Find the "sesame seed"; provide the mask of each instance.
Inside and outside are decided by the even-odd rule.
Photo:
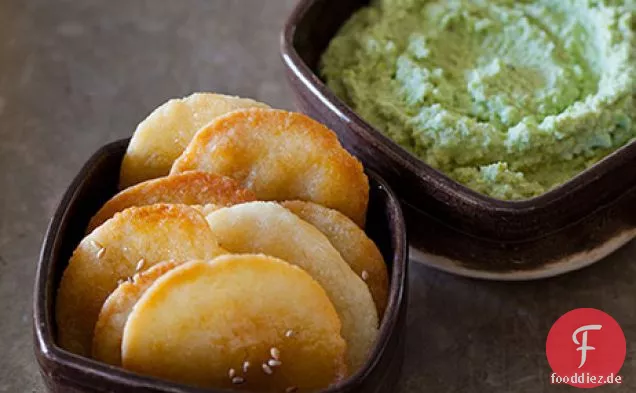
[[[273,346],[270,350],[271,357],[276,360],[279,360],[280,358],[280,351],[278,348],[274,347]]]
[[[94,248],[98,248],[99,249],[103,248],[103,246],[101,244],[94,240],[91,240],[90,243]]]
[[[231,368],[230,368],[228,372],[228,376],[231,380],[232,379],[236,376],[236,372],[235,369]]]
[[[250,366],[250,362],[249,361],[245,361],[242,368],[244,373],[246,373],[248,370]]]
[[[270,375],[274,372],[273,371],[269,365],[265,363],[262,364],[262,369],[266,374]]]
[[[98,259],[102,258],[105,253],[105,248],[101,248],[97,251],[96,255]]]
[[[293,336],[294,335],[294,331],[290,329],[286,331],[285,336],[289,338]]]
[[[283,364],[282,363],[280,360],[273,359],[269,359],[271,360],[268,360],[267,364],[272,367],[277,367]]]
[[[139,260],[136,266],[136,270],[137,272],[143,269],[145,263],[145,259],[143,258]]]
[[[125,280],[121,279],[120,278],[117,282],[118,285],[122,285],[120,284],[124,283]]]
[[[294,386],[292,386],[288,387],[285,391],[287,393],[292,393],[296,392],[298,388]]]
[[[365,281],[369,278],[369,275],[367,271],[365,270],[363,270],[361,274],[362,279]]]
[[[232,379],[232,383],[235,384],[241,384],[245,382],[244,378],[240,377],[233,377]]]

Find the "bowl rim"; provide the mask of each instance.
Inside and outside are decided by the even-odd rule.
[[[518,200],[506,200],[494,198],[471,189],[451,178],[443,172],[434,168],[395,142],[361,117],[348,105],[338,97],[308,65],[296,49],[294,42],[297,27],[304,19],[309,10],[317,3],[326,0],[299,0],[284,25],[280,38],[280,52],[285,65],[319,101],[345,122],[351,131],[368,140],[376,141],[375,145],[380,151],[411,172],[421,180],[430,181],[435,185],[437,190],[447,194],[452,194],[461,204],[501,213],[522,214],[552,207],[573,194],[580,192],[595,180],[620,166],[625,159],[636,156],[636,137],[563,183],[535,197]],[[633,185],[626,183],[619,193],[624,192]]]
[[[69,220],[71,207],[78,203],[80,190],[85,189],[90,173],[105,158],[124,151],[130,138],[115,141],[102,146],[86,161],[66,190],[56,208],[48,226],[41,249],[35,278],[33,304],[33,318],[34,350],[40,369],[44,372],[44,363],[54,364],[67,370],[77,372],[91,378],[98,378],[127,388],[142,389],[155,389],[151,391],[171,393],[183,392],[200,393],[233,392],[221,389],[202,389],[138,374],[85,357],[70,352],[59,347],[55,341],[53,331],[56,288],[51,288],[54,284],[51,279],[59,247],[62,242],[62,234]],[[380,323],[376,342],[364,365],[348,378],[320,391],[324,393],[348,392],[364,382],[376,368],[394,334],[398,334],[397,323],[405,307],[408,270],[408,245],[405,220],[397,197],[386,181],[374,172],[366,170],[367,174],[385,195],[384,211],[389,222],[390,241],[393,251],[388,302],[384,315]],[[97,385],[92,388],[106,392],[112,391]]]

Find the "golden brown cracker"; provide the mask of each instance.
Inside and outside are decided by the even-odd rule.
[[[237,180],[245,187],[254,191],[258,199],[283,201],[296,199],[312,201],[340,211],[351,218],[362,227],[365,221],[369,192],[368,180],[359,161],[347,152],[340,144],[334,132],[304,114],[268,109],[243,109],[219,117],[197,133],[184,152],[175,162],[171,174],[192,170],[201,170],[228,176]]]
[[[256,200],[255,195],[250,191],[240,186],[235,180],[228,177],[212,174],[207,172],[191,171],[146,181],[135,185],[124,190],[117,194],[104,204],[91,220],[87,228],[88,233],[110,218],[116,213],[129,207],[149,205],[160,203],[195,205],[211,204],[224,206]]]
[[[159,204],[140,207],[133,207],[118,213],[83,239],[75,250],[63,275],[58,292],[56,308],[56,317],[58,329],[58,345],[75,353],[86,356],[90,354],[93,330],[99,313],[104,301],[117,286],[119,280],[125,280],[134,275],[141,260],[146,269],[161,261],[173,260],[210,259],[224,252],[219,246],[205,219],[198,210],[184,205]]]
[[[93,335],[91,356],[95,359],[112,365],[121,366],[121,346],[125,324],[134,306],[143,294],[157,279],[170,270],[183,262],[167,261],[156,264],[148,269],[135,274],[133,278],[122,283],[110,294],[104,303],[99,314]]]
[[[253,100],[230,96],[210,93],[195,93],[187,97],[179,99],[172,99],[158,107],[143,121],[138,125],[131,140],[123,160],[120,175],[120,190],[143,181],[167,175],[174,161],[184,150],[197,131],[215,118],[234,110],[251,107],[267,108],[267,105]]]
[[[365,361],[377,337],[378,322],[377,311],[368,287],[353,271],[325,236],[317,229],[277,203],[269,202],[250,202],[219,209],[207,215],[208,222],[221,247],[233,253],[261,253],[285,260],[304,269],[323,286],[334,305],[342,322],[342,334],[347,342],[348,350],[347,358],[350,372],[355,372]]]
[[[265,392],[284,392],[293,387],[300,392],[314,391],[328,386],[342,379],[346,373],[344,358],[346,344],[340,334],[340,322],[333,306],[322,287],[303,270],[279,259],[262,255],[225,255],[208,262],[200,261],[189,262],[173,269],[157,280],[144,294],[135,306],[125,326],[122,348],[123,367],[139,373],[206,388],[221,388]]]
[[[324,234],[353,270],[369,287],[380,317],[384,314],[387,303],[388,293],[388,278],[386,265],[383,257],[376,245],[351,219],[339,212],[314,203],[302,201],[289,201],[280,203],[302,219],[313,225]]]

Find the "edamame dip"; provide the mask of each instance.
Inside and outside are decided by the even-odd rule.
[[[379,0],[354,14],[332,41],[322,58],[321,72],[329,87],[365,119],[399,144],[427,163],[474,190],[499,199],[514,200],[537,196],[568,180],[636,136],[636,14],[636,0],[490,0]]]

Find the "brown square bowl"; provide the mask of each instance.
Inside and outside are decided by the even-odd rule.
[[[330,90],[319,76],[318,67],[321,55],[342,24],[358,9],[369,3],[363,0],[302,0],[289,18],[282,34],[281,49],[284,63],[299,109],[324,123],[337,132],[344,146],[390,183],[403,204],[411,245],[411,258],[450,272],[480,278],[517,280],[547,277],[580,268],[593,263],[633,238],[636,233],[636,144],[630,143],[566,183],[538,197],[521,201],[502,201],[479,194],[456,182],[412,155],[362,119]]]
[[[34,325],[35,351],[42,375],[49,391],[57,393],[113,392],[158,393],[191,393],[220,392],[220,390],[203,390],[139,375],[65,351],[56,344],[55,299],[61,276],[73,251],[83,237],[88,221],[104,202],[116,193],[120,164],[129,140],[121,140],[105,146],[95,153],[84,166],[64,195],[51,221],[43,244],[36,278],[34,298]],[[368,172],[371,189],[366,231],[379,247],[387,264],[390,280],[389,302],[380,327],[378,340],[366,364],[355,374],[343,382],[323,391],[328,393],[361,392],[391,392],[399,374],[403,356],[407,287],[407,268],[408,252],[404,221],[399,203],[393,193],[383,180],[373,173]]]

